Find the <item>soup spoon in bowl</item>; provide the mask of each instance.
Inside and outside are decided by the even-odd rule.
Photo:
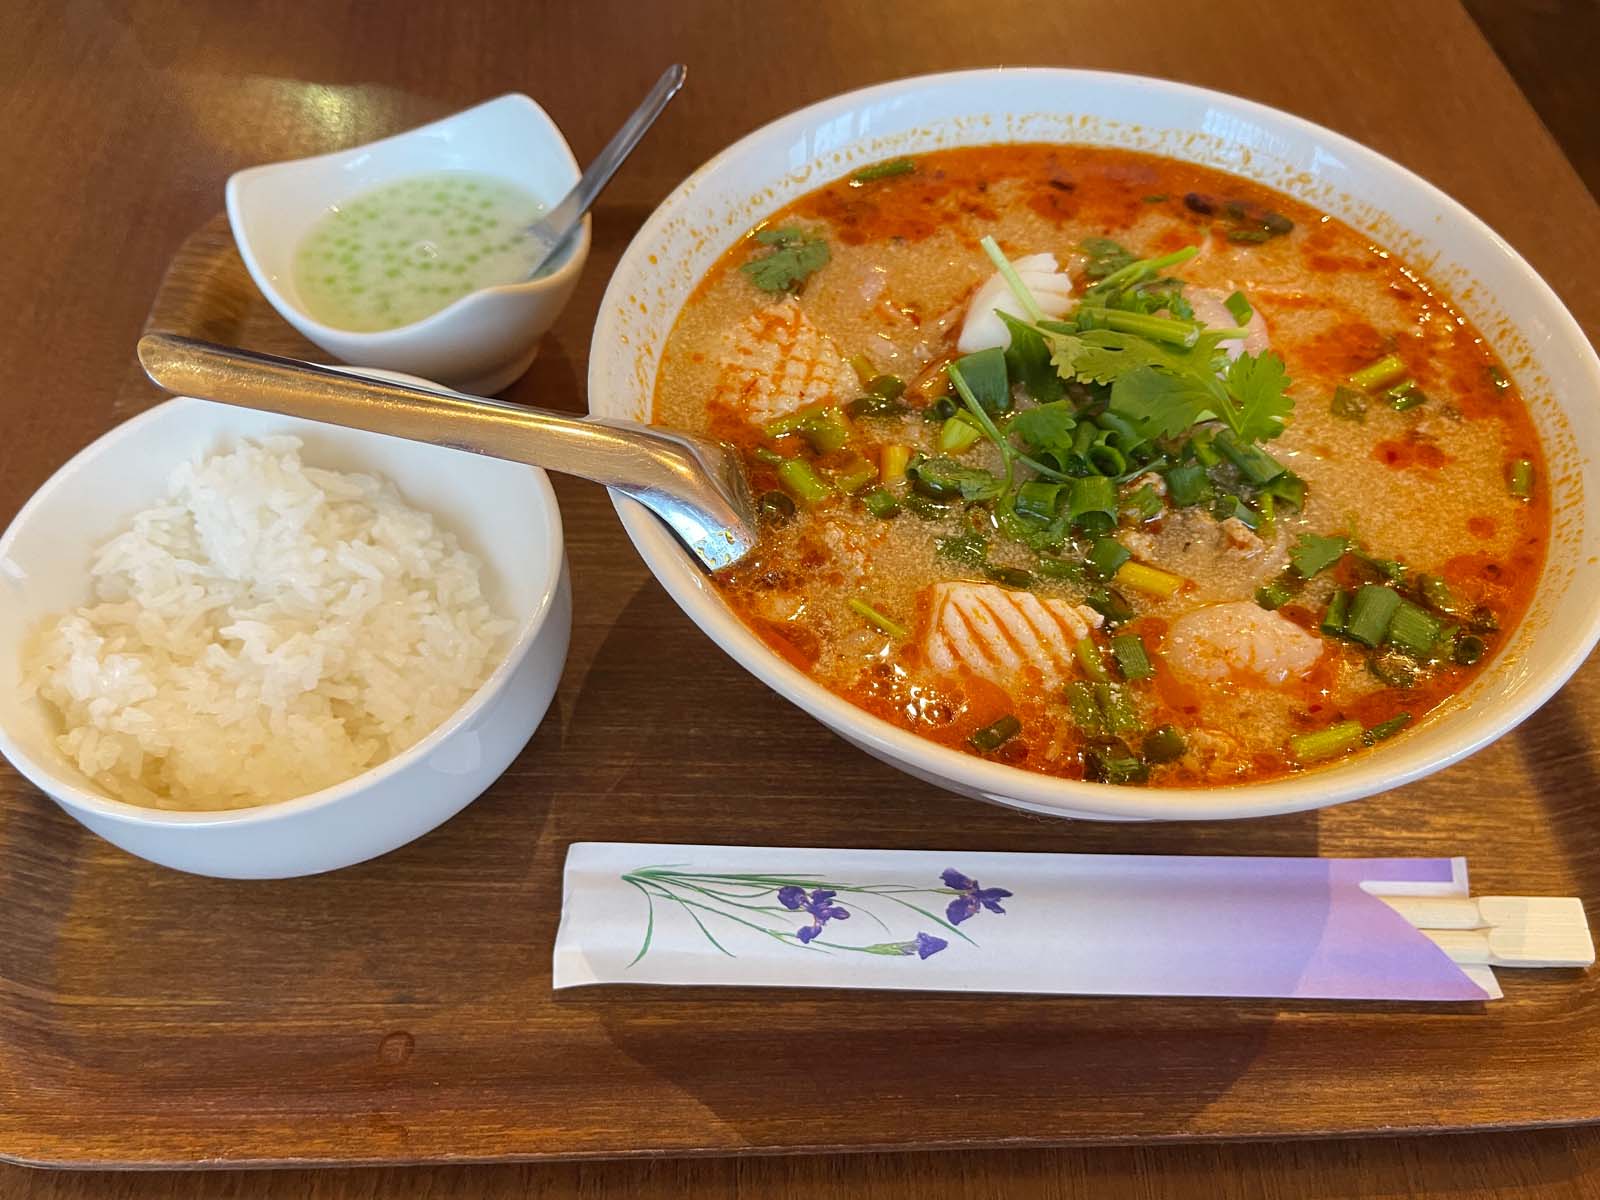
[[[714,571],[737,563],[754,549],[760,534],[751,494],[737,453],[723,443],[615,419],[580,418],[442,389],[434,389],[163,333],[151,333],[138,342],[139,360],[150,380],[171,393],[374,432],[510,460],[585,478],[626,494],[656,512],[707,569]]]

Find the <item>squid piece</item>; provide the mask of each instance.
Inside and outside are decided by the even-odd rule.
[[[1224,303],[1232,290],[1186,287],[1182,295],[1190,304],[1198,321],[1207,328],[1228,329],[1239,327],[1238,322]],[[1259,355],[1269,348],[1269,342],[1267,326],[1259,310],[1253,310],[1249,320],[1243,327],[1248,332],[1244,338],[1226,340],[1220,345],[1231,362],[1244,354]]]
[[[986,349],[1010,347],[1010,332],[997,313],[1001,311],[1023,320],[1027,319],[1019,302],[1002,276],[996,271],[977,289],[969,303],[957,344],[958,350],[964,354]],[[1057,319],[1066,313],[1071,303],[1071,281],[1052,253],[1044,252],[1016,260],[1012,265],[1046,316]]]

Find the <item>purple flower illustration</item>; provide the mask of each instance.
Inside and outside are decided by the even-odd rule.
[[[946,940],[920,931],[913,941],[880,943],[860,948],[869,953],[887,956],[915,956],[923,960],[947,948],[948,944]]]
[[[998,902],[1014,894],[1002,888],[982,888],[977,881],[953,869],[947,869],[941,874],[945,886],[961,893],[949,902],[946,914],[952,925],[958,925],[978,913],[981,907],[1002,915],[1007,911]]]
[[[946,940],[923,932],[919,932],[914,942],[904,943],[902,953],[908,955],[915,953],[919,958],[924,960],[934,954],[947,948],[948,944]]]
[[[837,893],[831,890],[817,889],[808,893],[803,887],[792,885],[778,889],[777,899],[784,907],[793,911],[804,911],[812,916],[812,924],[797,931],[797,937],[802,944],[809,943],[821,934],[826,921],[848,919],[851,914],[842,906],[832,903]]]

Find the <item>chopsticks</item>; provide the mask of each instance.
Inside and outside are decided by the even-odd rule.
[[[1464,967],[1551,968],[1584,968],[1596,963],[1595,949],[1582,902],[1576,898],[1496,896],[1473,898],[1459,896],[1377,896],[1433,941],[1456,963]]]

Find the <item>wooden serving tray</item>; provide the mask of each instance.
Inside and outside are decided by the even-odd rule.
[[[555,705],[524,754],[487,794],[444,828],[380,860],[326,876],[264,884],[182,876],[126,856],[79,827],[9,769],[0,765],[0,1157],[62,1165],[360,1163],[1021,1145],[1400,1132],[1587,1122],[1600,1117],[1600,973],[1504,972],[1505,1001],[1480,1007],[607,987],[552,994],[549,969],[567,844],[584,839],[1088,852],[1469,856],[1476,891],[1600,897],[1600,822],[1591,716],[1600,713],[1600,674],[1592,664],[1525,726],[1467,762],[1414,787],[1336,809],[1249,822],[1120,826],[1040,819],[942,794],[861,754],[762,687],[698,633],[642,568],[600,489],[558,478],[575,590],[573,648]],[[255,293],[220,219],[190,237],[175,260],[151,315],[151,327],[315,358]],[[579,409],[583,346],[552,342],[513,398]],[[131,367],[116,412],[127,416],[159,398]]]

